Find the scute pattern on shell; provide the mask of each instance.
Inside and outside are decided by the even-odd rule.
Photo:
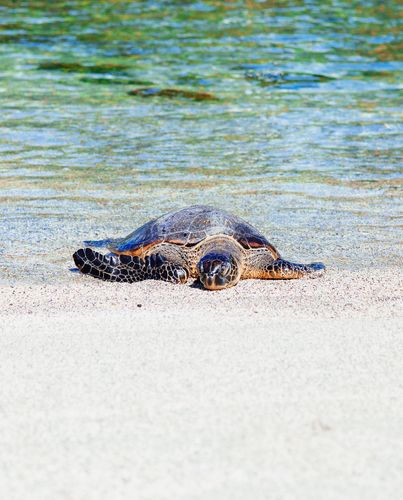
[[[115,245],[109,247],[113,252],[139,254],[146,248],[162,242],[185,246],[192,246],[211,236],[218,235],[226,235],[234,238],[246,249],[251,248],[268,247],[272,248],[267,239],[252,226],[240,218],[222,210],[207,206],[197,205],[166,214],[145,224],[121,240]]]

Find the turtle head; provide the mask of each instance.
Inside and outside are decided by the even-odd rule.
[[[209,290],[218,290],[234,286],[239,281],[240,273],[239,265],[235,258],[231,255],[226,253],[222,253],[210,252],[202,257],[197,266],[199,273],[199,279],[205,288]]]

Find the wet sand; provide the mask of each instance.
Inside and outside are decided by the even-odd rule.
[[[0,497],[10,499],[190,499],[369,499],[400,499],[403,488],[403,443],[401,435],[403,416],[403,345],[401,283],[397,269],[351,272],[330,270],[323,279],[290,281],[247,281],[230,290],[215,293],[188,286],[178,286],[152,281],[132,285],[101,283],[75,274],[70,283],[58,285],[20,285],[0,287]]]

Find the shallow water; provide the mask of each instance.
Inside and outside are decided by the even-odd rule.
[[[229,209],[258,226],[286,257],[301,260],[324,260],[330,267],[350,269],[399,265],[399,226],[401,210],[401,132],[400,115],[402,70],[397,1],[337,1],[159,2],[95,1],[60,1],[0,2],[0,86],[1,108],[0,135],[0,279],[2,283],[70,280],[71,253],[83,239],[125,235],[152,216],[189,204],[206,203]],[[127,94],[138,88],[159,89],[148,96]],[[210,99],[190,99],[188,91],[212,94]],[[186,92],[166,95],[164,88]]]

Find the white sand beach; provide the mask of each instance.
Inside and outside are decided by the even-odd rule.
[[[141,500],[328,499],[400,499],[403,491],[403,346],[401,284],[396,269],[353,272],[330,270],[323,279],[288,281],[248,281],[223,292],[207,292],[197,288],[149,281],[133,285],[104,283],[74,274],[70,284],[1,286],[0,291],[0,497],[6,499],[70,500],[131,499]]]

